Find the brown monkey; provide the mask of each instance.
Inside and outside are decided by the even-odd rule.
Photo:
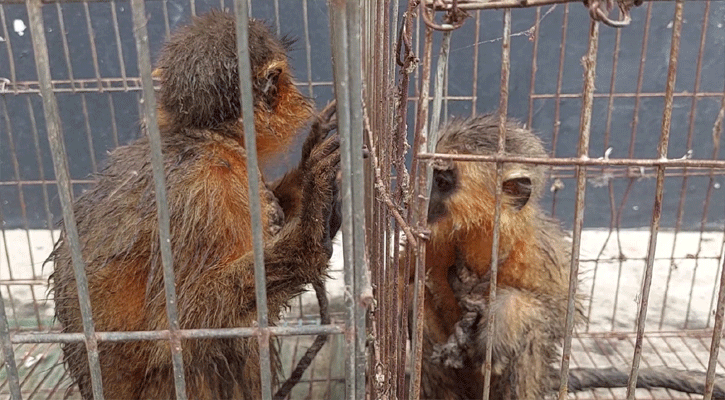
[[[428,220],[432,233],[426,256],[427,284],[426,288],[423,344],[422,397],[452,399],[480,398],[483,388],[483,367],[488,340],[492,340],[492,370],[490,399],[541,399],[559,389],[558,349],[565,335],[570,263],[570,246],[557,222],[545,216],[538,206],[537,201],[544,183],[544,167],[533,164],[504,163],[503,177],[497,289],[495,303],[489,303],[490,267],[494,211],[495,167],[493,163],[440,161],[434,165]],[[453,121],[443,129],[436,149],[438,153],[491,155],[497,151],[499,130],[497,114]],[[703,394],[704,373],[663,368],[642,368],[639,374],[637,388],[663,387],[689,393]],[[612,368],[602,369],[578,368],[569,371],[569,391],[578,391],[601,387],[626,387],[629,373]],[[539,138],[513,121],[507,121],[505,154],[543,158],[546,154]],[[580,296],[575,299],[575,324],[584,321]],[[493,312],[495,323],[492,337],[488,338],[487,321],[489,310]],[[714,395],[717,399],[725,396],[723,388],[716,383]]]
[[[506,163],[503,170],[503,178],[496,304],[492,305],[496,322],[492,348],[493,365],[491,399],[539,399],[552,385],[557,346],[564,336],[569,278],[570,250],[558,223],[544,215],[537,203],[544,181],[544,167],[532,164]],[[437,161],[434,165],[428,219],[431,234],[426,253],[426,283],[423,343],[422,398],[451,399],[480,398],[483,388],[483,364],[486,336],[486,312],[478,307],[482,303],[458,302],[466,288],[449,284],[449,268],[455,273],[468,271],[476,277],[473,282],[486,282],[486,276],[490,277],[491,250],[494,214],[495,164],[480,162]],[[442,129],[436,152],[445,153],[492,155],[498,150],[498,115],[488,115],[454,120]],[[546,157],[540,140],[533,133],[510,120],[506,126],[505,152],[510,155]],[[450,337],[454,343],[457,337],[477,340],[470,353],[460,355],[463,346],[444,346]],[[478,287],[481,297],[487,300],[488,290]],[[577,301],[577,321],[581,321],[581,305]],[[455,333],[468,329],[467,335]]]
[[[162,84],[157,96],[171,228],[171,240],[181,329],[251,326],[256,319],[252,244],[246,160],[241,120],[235,22],[231,15],[212,11],[176,31],[163,48],[156,73]],[[167,329],[158,226],[148,138],[144,137],[114,150],[94,186],[77,198],[74,208],[88,280],[94,322],[97,331],[137,331]],[[323,279],[332,250],[330,223],[339,159],[337,136],[325,137],[335,124],[328,122],[335,108],[329,108],[313,125],[297,175],[298,199],[277,236],[266,230],[264,254],[270,321],[276,321],[282,308],[308,284]],[[258,156],[263,161],[284,150],[294,135],[311,117],[312,105],[294,87],[286,53],[289,41],[277,39],[263,23],[250,19],[249,32]],[[182,340],[188,398],[200,399],[221,398],[251,399],[260,397],[259,349],[255,338]],[[100,362],[106,399],[170,399],[175,397],[169,344],[163,341],[99,342]],[[68,242],[63,233],[48,260],[55,264],[51,280],[57,318],[65,332],[83,332]],[[83,343],[63,344],[64,360],[84,399],[92,398],[86,350]],[[263,225],[275,225],[270,216],[279,215],[274,197],[263,193]],[[273,351],[274,372],[279,368],[277,353]]]

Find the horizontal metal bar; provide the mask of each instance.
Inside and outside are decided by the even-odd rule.
[[[659,166],[670,167],[707,168],[725,169],[725,160],[661,159],[592,159],[584,157],[580,158],[575,157],[557,158],[521,157],[522,156],[471,155],[430,153],[420,153],[419,158],[423,160],[442,160],[465,161],[494,162],[512,162],[528,164],[555,165],[578,166],[626,166],[655,167]]]
[[[126,92],[141,91],[141,80],[137,77],[123,78],[110,77],[106,78],[94,79],[52,80],[53,93],[94,93],[100,90],[114,92]],[[23,81],[13,82],[12,80],[0,78],[0,94],[34,94],[40,92],[38,81]],[[640,98],[665,97],[665,92],[622,92],[610,93],[594,93],[594,98]],[[676,98],[705,98],[712,97],[719,98],[725,96],[722,92],[696,92],[683,91],[672,94]],[[582,93],[533,93],[529,96],[533,99],[551,99],[555,98],[570,99],[580,98]],[[333,86],[333,81],[314,81],[295,84],[301,89],[310,87]],[[469,101],[476,98],[475,96],[457,96],[449,95],[444,98],[450,101]],[[418,96],[409,96],[408,101],[418,101]],[[155,81],[155,88],[158,89],[158,81]],[[7,0],[0,0],[1,3]]]
[[[650,169],[654,167],[642,167],[647,169],[643,171],[638,170],[634,171],[624,170],[630,165],[607,165],[607,168],[602,171],[591,171],[586,178],[590,181],[600,179],[604,176],[611,179],[632,178],[645,178],[654,177],[656,171]],[[709,177],[710,175],[717,176],[725,175],[725,170],[722,171],[714,170],[710,167],[701,167],[704,171],[695,171],[684,169],[686,167],[681,167],[669,166],[666,172],[666,177],[681,177],[685,176],[689,177],[704,176]],[[5,186],[20,186],[55,185],[57,181],[53,180],[40,181],[38,180],[10,180],[6,181],[0,181],[0,187]],[[564,179],[573,178],[575,166],[559,165],[553,165],[550,177],[553,179],[560,178]],[[71,180],[71,184],[93,184],[97,182],[92,180]],[[391,174],[391,179],[395,179],[395,174]]]
[[[141,91],[140,78],[100,78],[101,89],[99,89],[99,81],[95,79],[52,80],[53,93],[97,93],[101,90],[111,92],[130,92]],[[19,81],[14,83],[9,80],[0,80],[0,94],[35,94],[40,93],[38,81]],[[648,98],[665,97],[665,92],[622,92],[612,93],[604,92],[593,94],[594,98]],[[560,98],[561,99],[574,99],[581,98],[581,93],[534,93],[529,96],[535,100]],[[676,98],[721,98],[725,95],[721,92],[701,92],[695,93],[684,91],[672,94]],[[333,86],[333,81],[302,82],[295,85],[301,88]],[[472,101],[476,96],[456,95],[448,95],[443,97],[449,101]],[[409,96],[408,101],[414,102],[418,100],[418,96]]]
[[[604,92],[592,94],[594,98],[652,98],[665,97],[665,92]],[[532,93],[529,97],[535,100],[546,99],[577,99],[581,98],[581,93]],[[722,92],[701,92],[695,93],[685,91],[673,94],[674,98],[710,98],[708,97],[720,98],[724,96]],[[479,97],[472,95],[447,95],[443,98],[448,101],[468,101],[475,100]],[[414,102],[418,101],[418,96],[409,96],[408,101]],[[719,1],[725,1],[725,0],[716,0]]]
[[[523,8],[565,3],[580,3],[582,0],[489,0],[469,1],[461,0],[458,5],[458,9],[469,10],[479,10],[505,8]],[[110,3],[110,0],[41,0],[42,4],[65,3],[79,3],[83,2],[100,3]],[[23,4],[25,0],[0,0],[0,4]],[[656,2],[672,2],[676,0],[646,0]],[[161,1],[163,0],[146,0],[149,2]],[[427,0],[426,3],[431,4],[433,0]],[[116,0],[117,3],[129,0]]]
[[[63,3],[81,3],[85,2],[94,3],[111,3],[111,0],[40,0],[40,3],[44,4]],[[0,0],[0,4],[22,4],[27,0]],[[128,2],[131,0],[116,0],[117,3],[122,2]],[[147,2],[164,1],[166,0],[146,0]]]
[[[177,331],[177,336],[183,339],[219,339],[257,336],[266,332],[275,336],[287,336],[329,334],[342,334],[345,327],[341,325],[330,324],[328,325],[288,326],[277,326],[265,328],[235,328],[213,329],[184,329]],[[170,340],[170,330],[153,331],[102,332],[96,332],[94,336],[97,341],[115,342],[149,340]],[[11,335],[11,342],[16,344],[23,343],[68,343],[84,341],[84,333],[17,333]]]
[[[53,93],[96,93],[101,91],[106,92],[133,92],[142,90],[141,79],[136,77],[128,78],[114,78],[86,79],[58,80],[52,80]],[[0,94],[33,94],[40,93],[39,83],[36,81],[23,81],[13,82],[4,78],[0,77]],[[333,81],[320,81],[318,82],[305,82],[296,84],[299,88],[323,86],[333,86]],[[158,89],[159,82],[154,79],[154,88]]]
[[[19,180],[21,181],[13,180],[4,181],[0,182],[0,186],[35,185],[57,185],[58,182],[55,180]],[[74,180],[70,179],[70,184],[93,184],[97,182],[94,180]]]
[[[581,3],[581,0],[476,0],[459,0],[457,7],[462,10],[478,10],[510,8],[525,8],[566,3]],[[451,3],[447,2],[441,7],[436,7],[436,10],[445,10],[451,8]],[[434,4],[434,0],[427,0],[424,2],[427,6]],[[676,0],[647,0],[651,1],[663,2],[667,1],[672,2]]]

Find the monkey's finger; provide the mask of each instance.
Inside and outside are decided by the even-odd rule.
[[[332,116],[336,113],[336,99],[334,99],[328,103],[325,107],[319,114],[318,119],[324,122],[325,122],[329,121]]]
[[[328,134],[330,132],[322,128],[317,122],[313,123],[313,124],[309,133],[303,144],[301,154],[300,167],[304,167],[308,162],[310,158],[312,152],[315,147],[319,145]]]
[[[325,123],[320,125],[320,130],[325,133],[325,136],[338,128],[337,118],[333,118],[333,119]]]
[[[340,144],[340,140],[339,135],[336,134],[329,137],[324,141],[313,149],[309,158],[307,162],[310,167],[315,165],[327,157],[335,151],[339,149]]]
[[[309,133],[303,144],[300,165],[304,166],[307,162],[313,149],[325,139],[331,131],[337,129],[337,120],[318,116],[311,126]]]

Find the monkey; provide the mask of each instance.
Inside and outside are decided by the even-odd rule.
[[[541,399],[559,389],[559,370],[555,366],[566,331],[571,255],[571,245],[557,220],[545,215],[537,204],[545,181],[545,167],[541,165],[507,162],[503,167],[496,298],[493,303],[488,303],[492,273],[490,269],[496,186],[495,165],[490,163],[437,160],[434,164],[428,212],[429,242],[426,246],[426,285],[425,289],[421,389],[421,398],[450,399],[480,398],[483,391],[484,371],[487,343],[492,340],[490,399]],[[464,119],[454,119],[442,129],[436,148],[436,153],[494,155],[498,150],[499,117],[496,113]],[[533,132],[509,118],[505,125],[505,155],[547,158],[542,142]],[[569,370],[569,388],[573,391],[602,387],[626,387],[628,374],[614,369],[578,369]],[[686,392],[699,384],[701,394],[705,374],[687,372],[693,379],[680,375],[673,379],[673,373],[677,370],[642,369],[637,388],[665,387]],[[574,327],[584,322],[583,296],[574,295]],[[487,332],[489,310],[495,322],[492,337]],[[723,392],[716,386],[716,396]]]
[[[213,11],[198,17],[174,32],[162,48],[154,74],[160,80],[157,102],[170,224],[179,324],[182,329],[247,327],[257,321],[246,152],[243,139],[234,17],[225,12]],[[75,200],[73,205],[88,284],[93,319],[96,331],[146,331],[168,329],[149,139],[144,134],[135,141],[109,152],[107,164],[92,186]],[[335,129],[333,105],[314,118],[295,177],[293,199],[278,204],[274,191],[280,187],[260,182],[267,293],[270,323],[278,320],[281,309],[308,284],[323,280],[332,251],[331,238],[337,228],[331,227],[340,159],[338,135],[328,133]],[[274,36],[265,22],[249,19],[249,40],[257,152],[261,161],[271,160],[289,146],[294,135],[313,117],[313,104],[296,89],[286,54],[292,41]],[[261,397],[258,343],[255,338],[230,338],[222,339],[181,339],[187,395],[195,399],[227,398],[254,399]],[[133,341],[129,342],[99,342],[98,348],[104,395],[108,399],[175,399],[170,344],[164,341]],[[55,266],[48,283],[55,303],[55,315],[64,332],[82,332],[82,321],[67,235],[64,229],[47,261]],[[84,399],[92,399],[90,373],[85,345],[79,342],[62,344],[65,366]],[[274,385],[281,366],[276,347],[271,348]]]
[[[540,399],[552,384],[557,345],[564,337],[568,294],[570,249],[557,222],[543,214],[537,204],[544,181],[544,167],[538,164],[504,163],[503,171],[496,303],[492,306],[496,323],[493,337],[491,391],[492,399]],[[436,159],[433,166],[433,175],[427,219],[430,236],[425,255],[426,283],[425,287],[421,394],[422,398],[449,399],[480,398],[483,388],[482,358],[460,357],[456,359],[446,352],[448,339],[464,328],[462,318],[476,310],[461,304],[449,282],[449,270],[463,264],[479,279],[490,275],[491,250],[494,215],[495,167],[490,164]],[[499,115],[491,114],[464,119],[454,119],[441,129],[436,148],[437,153],[492,155],[498,150]],[[535,157],[547,157],[540,139],[512,119],[506,122],[505,154]],[[581,301],[577,298],[575,303],[577,323],[583,319]],[[467,328],[485,331],[485,322],[478,319]]]

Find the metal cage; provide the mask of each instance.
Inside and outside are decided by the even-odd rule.
[[[99,1],[0,0],[0,91],[2,98],[0,129],[0,254],[0,338],[5,359],[0,396],[12,398],[78,398],[77,390],[66,391],[67,376],[59,361],[61,341],[83,341],[93,353],[97,341],[165,340],[178,345],[181,339],[255,336],[267,344],[270,336],[281,337],[286,374],[316,334],[329,334],[328,342],[290,398],[416,398],[420,364],[423,264],[405,266],[398,263],[400,251],[425,252],[425,241],[417,234],[424,229],[430,161],[445,158],[495,163],[515,161],[548,165],[550,189],[541,203],[572,232],[572,271],[583,280],[578,290],[587,296],[587,326],[566,336],[561,367],[627,365],[633,381],[641,364],[707,371],[710,391],[716,371],[725,369],[722,338],[725,303],[725,216],[722,193],[725,157],[720,151],[725,113],[725,0],[659,0],[620,10],[619,19],[569,0],[431,1],[367,1],[121,0]],[[174,284],[166,284],[170,330],[147,332],[96,332],[89,317],[83,333],[61,335],[54,326],[52,302],[46,298],[48,267],[41,266],[57,237],[55,222],[61,217],[72,227],[71,198],[92,182],[106,151],[135,137],[139,119],[148,122],[152,139],[157,137],[150,62],[166,36],[189,16],[219,7],[271,21],[279,33],[290,32],[301,39],[291,57],[301,89],[320,106],[333,97],[337,100],[343,162],[343,220],[341,239],[336,245],[328,284],[333,322],[322,323],[313,294],[304,294],[276,327],[261,317],[257,326],[218,330],[180,330],[174,322]],[[434,155],[435,133],[442,120],[497,110],[525,122],[546,140],[552,159]],[[695,398],[668,390],[600,389],[559,398]],[[417,269],[416,309],[410,318],[397,294],[399,274],[407,268]],[[255,232],[255,266],[257,305],[266,310],[261,232]],[[251,115],[249,77],[242,74],[243,112]],[[167,282],[173,282],[172,250],[166,246],[164,268]],[[184,388],[181,354],[175,350],[176,388]],[[290,165],[294,154],[264,172],[273,176]],[[272,398],[270,375],[263,373],[263,398]],[[169,237],[163,221],[165,205],[160,197],[161,237]],[[238,18],[239,41],[246,37],[245,18]],[[371,155],[365,162],[358,151],[365,142]],[[245,46],[240,46],[240,65],[249,61]],[[82,260],[77,256],[78,279],[83,285]],[[444,14],[460,16],[443,23],[436,22]],[[258,199],[257,185],[251,184],[252,199]],[[154,153],[153,163],[160,169],[160,153]],[[398,246],[403,231],[406,246]]]

